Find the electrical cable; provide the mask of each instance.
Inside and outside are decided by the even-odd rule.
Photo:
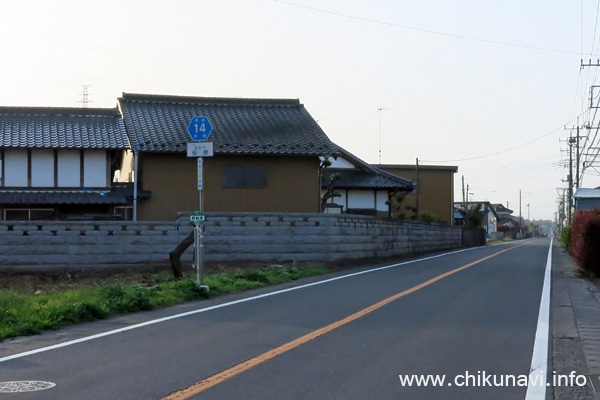
[[[438,52],[432,57],[416,68],[403,76],[397,81],[391,85],[362,101],[342,110],[318,119],[317,122],[338,116],[369,102],[370,101],[380,96],[384,93],[390,90],[409,78],[443,55],[445,52],[459,41],[462,37],[457,37],[455,40]],[[464,32],[465,34],[471,31],[477,26],[505,0],[501,0],[497,3],[471,26]],[[313,9],[310,7],[306,7],[304,6],[277,0],[272,0],[287,5],[296,6],[302,8]],[[314,10],[319,11],[319,9],[315,9]]]
[[[286,5],[337,16],[372,23],[388,26],[431,34],[485,43],[499,45],[542,51],[569,54],[579,54],[581,52],[548,48],[543,47],[524,45],[508,42],[504,42],[461,35],[453,34],[445,32],[430,30],[392,23],[366,18],[328,10],[298,4],[280,0],[272,0],[275,2]]]

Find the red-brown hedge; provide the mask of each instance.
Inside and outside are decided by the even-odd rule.
[[[571,240],[570,253],[578,266],[586,271],[593,272],[596,276],[600,276],[600,207],[592,211],[580,211],[576,214],[571,227]]]

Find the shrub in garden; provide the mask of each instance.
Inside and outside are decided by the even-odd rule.
[[[600,277],[600,208],[593,211],[580,211],[576,214],[571,226],[570,237],[571,246],[570,247],[570,253],[578,266],[584,270]]]
[[[422,211],[424,212],[419,213],[419,220],[424,221],[422,222],[432,223],[439,222],[439,217],[436,215],[427,211]]]
[[[570,248],[571,242],[570,238],[571,234],[571,228],[569,227],[563,227],[561,232],[560,241],[560,242],[564,249],[569,250]]]

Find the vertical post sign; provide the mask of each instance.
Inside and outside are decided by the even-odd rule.
[[[203,201],[203,157],[212,157],[214,154],[212,142],[206,142],[212,131],[212,126],[208,118],[204,116],[196,116],[191,119],[187,129],[192,141],[187,144],[187,157],[197,157],[197,164],[199,199],[199,210],[194,212],[190,216],[190,222],[194,224],[194,266],[196,270],[197,280],[197,284],[201,284],[202,280],[203,260],[203,225],[205,221],[205,217],[203,211],[204,206]]]
[[[197,158],[197,162],[198,186],[198,190],[201,191],[203,190],[203,160],[202,156]],[[200,203],[199,203],[202,209],[202,203],[200,200]]]

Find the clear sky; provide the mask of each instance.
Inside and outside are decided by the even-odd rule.
[[[0,30],[0,106],[80,106],[82,85],[90,85],[90,107],[113,107],[122,92],[223,97],[299,98],[333,141],[370,163],[379,163],[379,148],[382,163],[414,164],[417,157],[425,164],[456,165],[460,169],[456,177],[456,201],[462,200],[461,176],[469,186],[470,199],[507,204],[518,216],[519,190],[522,190],[522,216],[534,218],[554,219],[558,188],[566,187],[568,154],[564,142],[569,133],[564,127],[589,124],[593,129],[582,129],[587,147],[598,147],[595,110],[589,110],[590,86],[597,84],[598,67],[580,69],[580,60],[599,57],[598,1],[436,0],[405,1],[393,0],[292,0],[288,2],[268,0],[70,1],[4,0]],[[600,187],[599,174],[590,167],[585,172],[582,187]]]

